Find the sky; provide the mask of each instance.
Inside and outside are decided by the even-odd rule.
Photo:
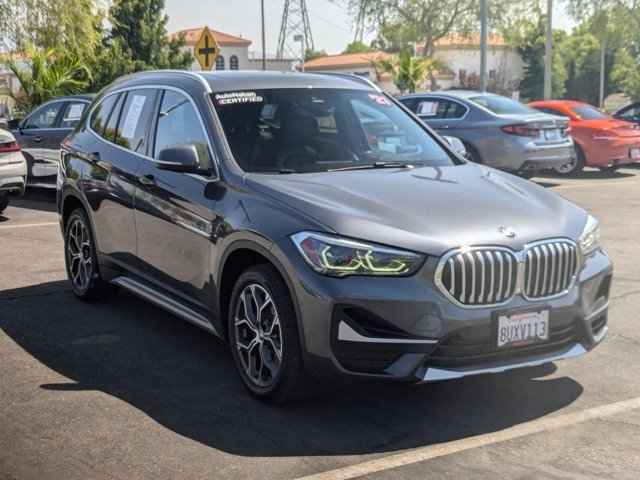
[[[182,29],[200,27],[206,24],[211,28],[227,33],[244,37],[254,42],[250,51],[261,52],[260,19],[260,0],[165,0],[167,13],[169,17],[168,31],[173,32]],[[352,41],[354,36],[352,19],[344,7],[345,0],[306,0],[316,49],[325,50],[330,54],[340,53],[348,43]],[[264,0],[265,6],[267,52],[272,53],[276,51],[284,0]],[[554,28],[569,28],[571,25],[559,2],[556,2],[555,23]]]

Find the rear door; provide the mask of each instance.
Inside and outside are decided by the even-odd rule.
[[[205,129],[196,105],[186,93],[166,88],[161,94],[160,107],[151,121],[155,131],[150,151],[152,158],[144,161],[140,172],[136,206],[136,221],[138,244],[138,254],[145,270],[153,275],[147,278],[173,294],[188,300],[197,307],[204,308],[210,305],[212,292],[210,271],[212,242],[212,226],[217,217],[215,213],[215,201],[207,197],[207,185],[214,177],[173,172],[159,169],[155,162],[164,148],[180,145],[194,145],[198,153],[200,165],[203,169],[214,169],[213,155]]]
[[[98,245],[100,252],[106,255],[119,266],[134,270],[138,268],[136,231],[134,207],[138,175],[148,150],[149,127],[155,107],[157,91],[153,89],[141,89],[112,94],[105,98],[93,111],[90,118],[91,129],[94,134],[93,142],[83,148],[88,164],[84,192],[92,207]]]
[[[19,130],[14,133],[23,150],[28,163],[28,180],[30,184],[40,184],[55,183],[60,152],[60,143],[67,134],[60,130],[59,124],[66,102],[62,101],[54,101],[41,106],[32,113],[23,121]]]

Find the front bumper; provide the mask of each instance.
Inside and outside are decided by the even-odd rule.
[[[528,301],[517,295],[509,304],[496,308],[470,309],[454,305],[439,292],[433,282],[436,259],[429,259],[420,273],[410,278],[372,278],[352,277],[337,280],[314,273],[304,264],[294,266],[300,278],[295,287],[304,346],[311,374],[329,369],[343,375],[413,382],[446,380],[479,374],[499,372],[575,357],[586,353],[602,342],[607,333],[609,291],[612,275],[612,265],[607,255],[600,251],[587,258],[573,287],[562,297],[541,301]],[[550,342],[502,351],[492,348],[496,312],[517,311],[540,305],[550,311]]]

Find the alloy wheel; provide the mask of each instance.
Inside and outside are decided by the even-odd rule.
[[[75,218],[69,227],[67,242],[67,251],[69,270],[71,280],[75,288],[80,291],[84,291],[88,289],[94,272],[93,249],[90,235],[86,225],[82,220]]]
[[[563,165],[555,167],[554,168],[558,173],[563,174],[568,174],[574,171],[577,165],[578,161],[577,157],[572,157],[570,161],[567,163]]]
[[[258,387],[267,388],[272,386],[276,382],[282,366],[283,352],[283,336],[278,312],[272,297],[265,288],[255,282],[247,286],[242,291],[236,304],[234,322],[236,346],[241,365],[247,377]]]

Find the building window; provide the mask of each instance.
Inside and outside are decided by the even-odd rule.
[[[495,69],[491,69],[490,71],[489,69],[489,78],[493,80],[496,79],[496,73],[497,73]]]
[[[216,59],[216,70],[225,70],[225,60],[223,56],[221,55],[219,55]]]
[[[239,68],[239,61],[237,56],[236,55],[232,55],[230,58],[230,70],[238,70]]]

